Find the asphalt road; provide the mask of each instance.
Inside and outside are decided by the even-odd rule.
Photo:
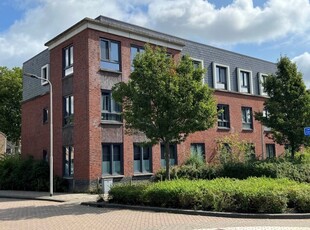
[[[59,230],[66,229],[83,229],[94,230],[92,229],[117,230],[165,230],[202,230],[206,229],[213,230],[273,230],[310,230],[310,219],[293,219],[287,220],[265,219],[252,219],[232,218],[214,217],[190,215],[165,213],[146,211],[139,211],[120,209],[101,208],[82,206],[77,203],[68,202],[58,203],[49,201],[31,200],[21,200],[0,198],[0,230],[47,229]]]

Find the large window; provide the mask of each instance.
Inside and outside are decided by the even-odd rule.
[[[72,95],[70,96],[68,96],[64,97],[64,125],[74,124],[73,123],[74,111],[74,99]]]
[[[190,147],[191,156],[192,155],[196,155],[202,159],[203,161],[205,158],[205,147],[204,143],[192,143]]]
[[[177,146],[176,144],[172,144],[169,146],[170,150],[170,166],[178,164],[177,163]],[[166,166],[165,153],[165,148],[164,144],[161,144],[161,167],[165,167]]]
[[[74,147],[70,146],[67,146],[63,148],[64,154],[64,161],[63,159],[64,165],[64,174],[62,174],[66,177],[72,177],[74,174]]]
[[[137,53],[141,53],[145,51],[146,50],[142,47],[136,46],[131,46],[130,54],[131,62],[131,68],[132,72],[134,70],[133,61],[135,57],[137,54]]]
[[[222,65],[214,63],[213,64],[213,80],[214,88],[219,89],[230,90],[230,81],[229,66]]]
[[[41,78],[44,78],[42,79],[41,80],[41,85],[45,85],[49,83],[45,80],[44,79],[50,80],[49,79],[49,64],[47,64],[42,67],[41,68]]]
[[[104,121],[117,121],[121,122],[122,121],[121,114],[121,105],[117,103],[113,100],[111,91],[103,91],[102,94],[102,108],[101,119]]]
[[[266,158],[274,158],[276,156],[275,145],[276,144],[266,144]]]
[[[64,76],[67,76],[73,73],[73,47],[72,45],[67,47],[63,50],[63,56],[64,58],[63,57],[64,67]]]
[[[143,146],[135,143],[133,146],[134,148],[134,172],[137,173],[147,173],[151,172],[151,146]]]
[[[123,154],[122,144],[102,144],[102,174],[105,175],[118,175],[122,174]]]
[[[229,105],[219,104],[217,107],[217,111],[219,112],[218,115],[218,127],[221,128],[230,128],[230,124],[229,111]]]
[[[253,123],[252,112],[252,108],[248,107],[243,107],[241,108],[242,112],[242,128],[245,130],[252,130],[253,128]]]
[[[101,39],[100,45],[101,51],[101,66],[99,66],[103,69],[106,69],[114,71],[119,71],[121,70],[120,59],[120,43],[115,41],[105,40],[107,39]]]

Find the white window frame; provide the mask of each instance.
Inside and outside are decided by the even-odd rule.
[[[41,78],[48,79],[48,80],[50,79],[49,76],[49,64],[47,64],[41,67]],[[47,85],[49,83],[45,80],[41,79],[41,83],[42,87],[43,85]],[[44,69],[46,69],[46,76],[44,76]]]
[[[64,65],[64,76],[67,76],[73,74],[73,70],[74,56],[73,58],[74,52],[74,48],[72,44],[71,45],[64,48],[63,50],[64,60],[63,59]]]
[[[264,88],[262,84],[263,82],[263,78],[268,76],[268,74],[263,73],[259,72],[258,75],[258,80],[259,94],[262,96],[268,96],[268,95],[264,90]]]
[[[237,78],[238,92],[243,93],[253,94],[253,84],[252,75],[252,71],[240,68],[237,68]],[[249,77],[248,81],[249,87],[249,92],[245,92],[242,90],[241,81],[241,74],[242,72],[246,72],[249,73]]]
[[[230,68],[229,66],[220,64],[214,62],[212,63],[213,79],[213,87],[216,89],[226,90],[229,91],[231,90],[230,77]],[[226,75],[227,89],[223,89],[223,88],[218,86],[216,72],[216,68],[217,66],[221,67],[226,68]]]
[[[202,59],[198,59],[196,58],[190,57],[191,60],[194,61],[200,62],[201,68],[204,69],[204,61]],[[202,83],[203,84],[205,84],[205,74],[203,74]]]

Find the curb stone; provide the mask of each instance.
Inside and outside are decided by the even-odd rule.
[[[116,208],[146,211],[163,212],[179,214],[193,215],[210,216],[217,217],[240,218],[264,219],[310,219],[310,213],[293,213],[275,214],[255,213],[257,214],[251,213],[244,213],[222,212],[218,212],[198,210],[179,209],[171,208],[154,207],[146,206],[141,206],[127,205],[111,203],[103,202],[82,202],[81,205],[96,207],[107,208]]]

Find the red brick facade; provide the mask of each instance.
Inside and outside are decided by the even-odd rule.
[[[127,81],[131,71],[130,54],[131,45],[144,46],[143,42],[91,29],[85,29],[56,46],[50,49],[50,78],[53,85],[54,127],[54,175],[63,176],[63,147],[68,144],[64,140],[63,113],[63,96],[74,95],[74,123],[70,129],[72,133],[72,146],[74,146],[74,174],[73,178],[75,189],[86,189],[102,177],[102,143],[107,142],[123,143],[123,177],[130,177],[134,175],[133,143],[140,138],[131,136],[125,134],[124,126],[118,124],[102,125],[101,116],[101,89],[111,89],[111,82]],[[219,130],[216,126],[208,131],[198,132],[190,135],[185,143],[178,145],[178,164],[183,163],[190,154],[190,143],[204,143],[207,161],[213,158],[216,147],[215,139],[234,133],[238,133],[240,138],[254,144],[257,156],[261,156],[265,143],[274,143],[269,139],[265,137],[260,123],[254,120],[254,126],[252,131],[242,131],[241,106],[251,107],[253,111],[261,111],[263,107],[264,97],[231,92],[215,91],[215,96],[218,103],[230,105],[230,130]],[[49,107],[49,94],[28,100],[22,104],[22,155],[30,154],[41,160],[43,148],[49,151],[49,124],[42,124],[42,110]],[[100,70],[100,38],[111,39],[121,43],[121,73],[108,72]],[[73,44],[74,53],[73,75],[63,77],[63,48]],[[160,145],[152,147],[152,173],[160,169],[161,162]],[[180,58],[181,54],[179,50],[167,49],[172,54],[176,60]],[[276,145],[277,154],[283,153],[283,147]],[[69,90],[64,86],[66,81],[70,82],[71,86]],[[108,83],[105,79],[110,79]]]

